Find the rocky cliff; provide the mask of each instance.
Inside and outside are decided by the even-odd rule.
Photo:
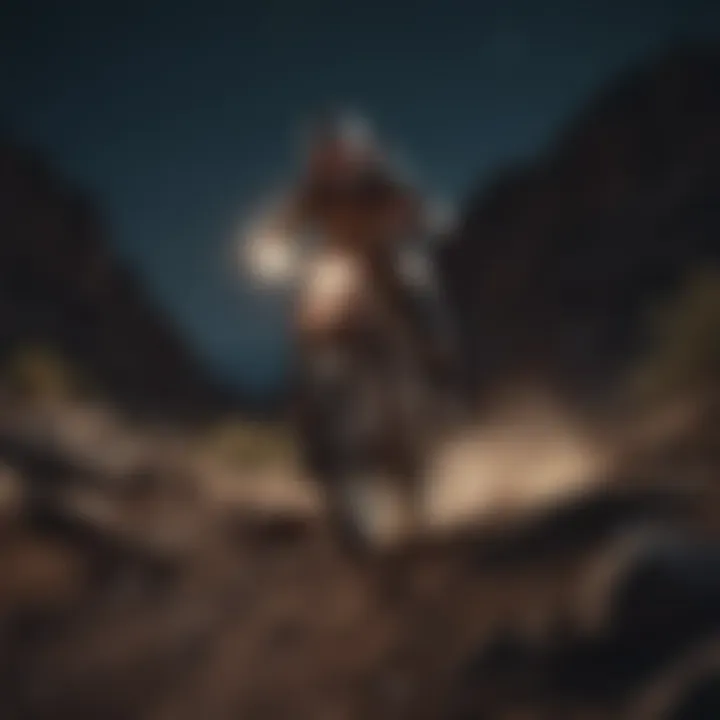
[[[571,392],[602,392],[630,355],[643,341],[642,330],[647,312],[656,300],[672,290],[687,269],[720,259],[720,51],[713,49],[674,52],[615,82],[566,128],[549,151],[528,165],[515,169],[470,197],[458,235],[444,248],[440,262],[469,353],[472,380],[484,388],[521,376]]]
[[[4,360],[23,347],[41,348],[66,358],[100,395],[125,408],[168,414],[203,413],[222,404],[222,398],[166,316],[153,304],[136,277],[112,252],[106,226],[92,199],[69,184],[63,177],[34,153],[8,142],[0,144],[0,357]]]

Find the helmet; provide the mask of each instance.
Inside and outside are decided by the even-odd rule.
[[[378,144],[371,126],[363,117],[353,113],[345,112],[341,113],[328,113],[321,117],[311,130],[308,140],[306,162],[311,172],[324,169],[343,171],[362,169],[377,163],[381,156]]]

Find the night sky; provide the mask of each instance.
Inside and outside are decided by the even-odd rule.
[[[345,102],[365,112],[410,159],[430,191],[456,201],[506,163],[537,153],[598,89],[622,69],[681,40],[720,37],[720,2],[692,0],[486,1],[366,0],[356,3],[309,0],[265,0],[261,3],[166,0],[120,3],[98,0],[13,1],[0,12],[0,126],[48,153],[63,172],[96,195],[108,219],[118,251],[140,270],[149,288],[218,372],[241,385],[272,386],[281,374],[285,355],[281,312],[270,299],[241,286],[228,264],[228,247],[241,220],[263,192],[277,184],[291,165],[296,122],[327,102]]]

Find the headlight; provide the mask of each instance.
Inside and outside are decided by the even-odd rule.
[[[252,277],[264,283],[277,284],[284,284],[292,280],[297,274],[300,262],[299,253],[292,239],[267,229],[253,231],[247,236],[242,248],[242,263]]]

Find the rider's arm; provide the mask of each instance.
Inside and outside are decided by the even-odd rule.
[[[277,204],[273,214],[272,224],[277,232],[288,238],[293,238],[302,234],[305,230],[309,221],[308,203],[307,198],[301,193],[288,194],[282,201]]]
[[[450,311],[445,299],[441,283],[436,273],[430,251],[404,247],[399,255],[400,273],[409,302],[407,308],[411,316],[411,323],[419,334],[421,342],[434,375],[442,384],[453,383],[458,369],[458,349],[456,345],[457,339]]]
[[[442,281],[437,274],[433,249],[438,240],[446,236],[452,229],[452,216],[436,203],[429,202],[414,190],[405,188],[403,195],[403,208],[406,232],[402,234],[406,240],[399,254],[401,272],[412,299],[410,304],[415,326],[422,336],[422,343],[426,349],[433,373],[439,382],[447,387],[459,387],[463,370],[461,366],[459,340],[452,315],[446,299]],[[419,242],[426,247],[419,247]]]

